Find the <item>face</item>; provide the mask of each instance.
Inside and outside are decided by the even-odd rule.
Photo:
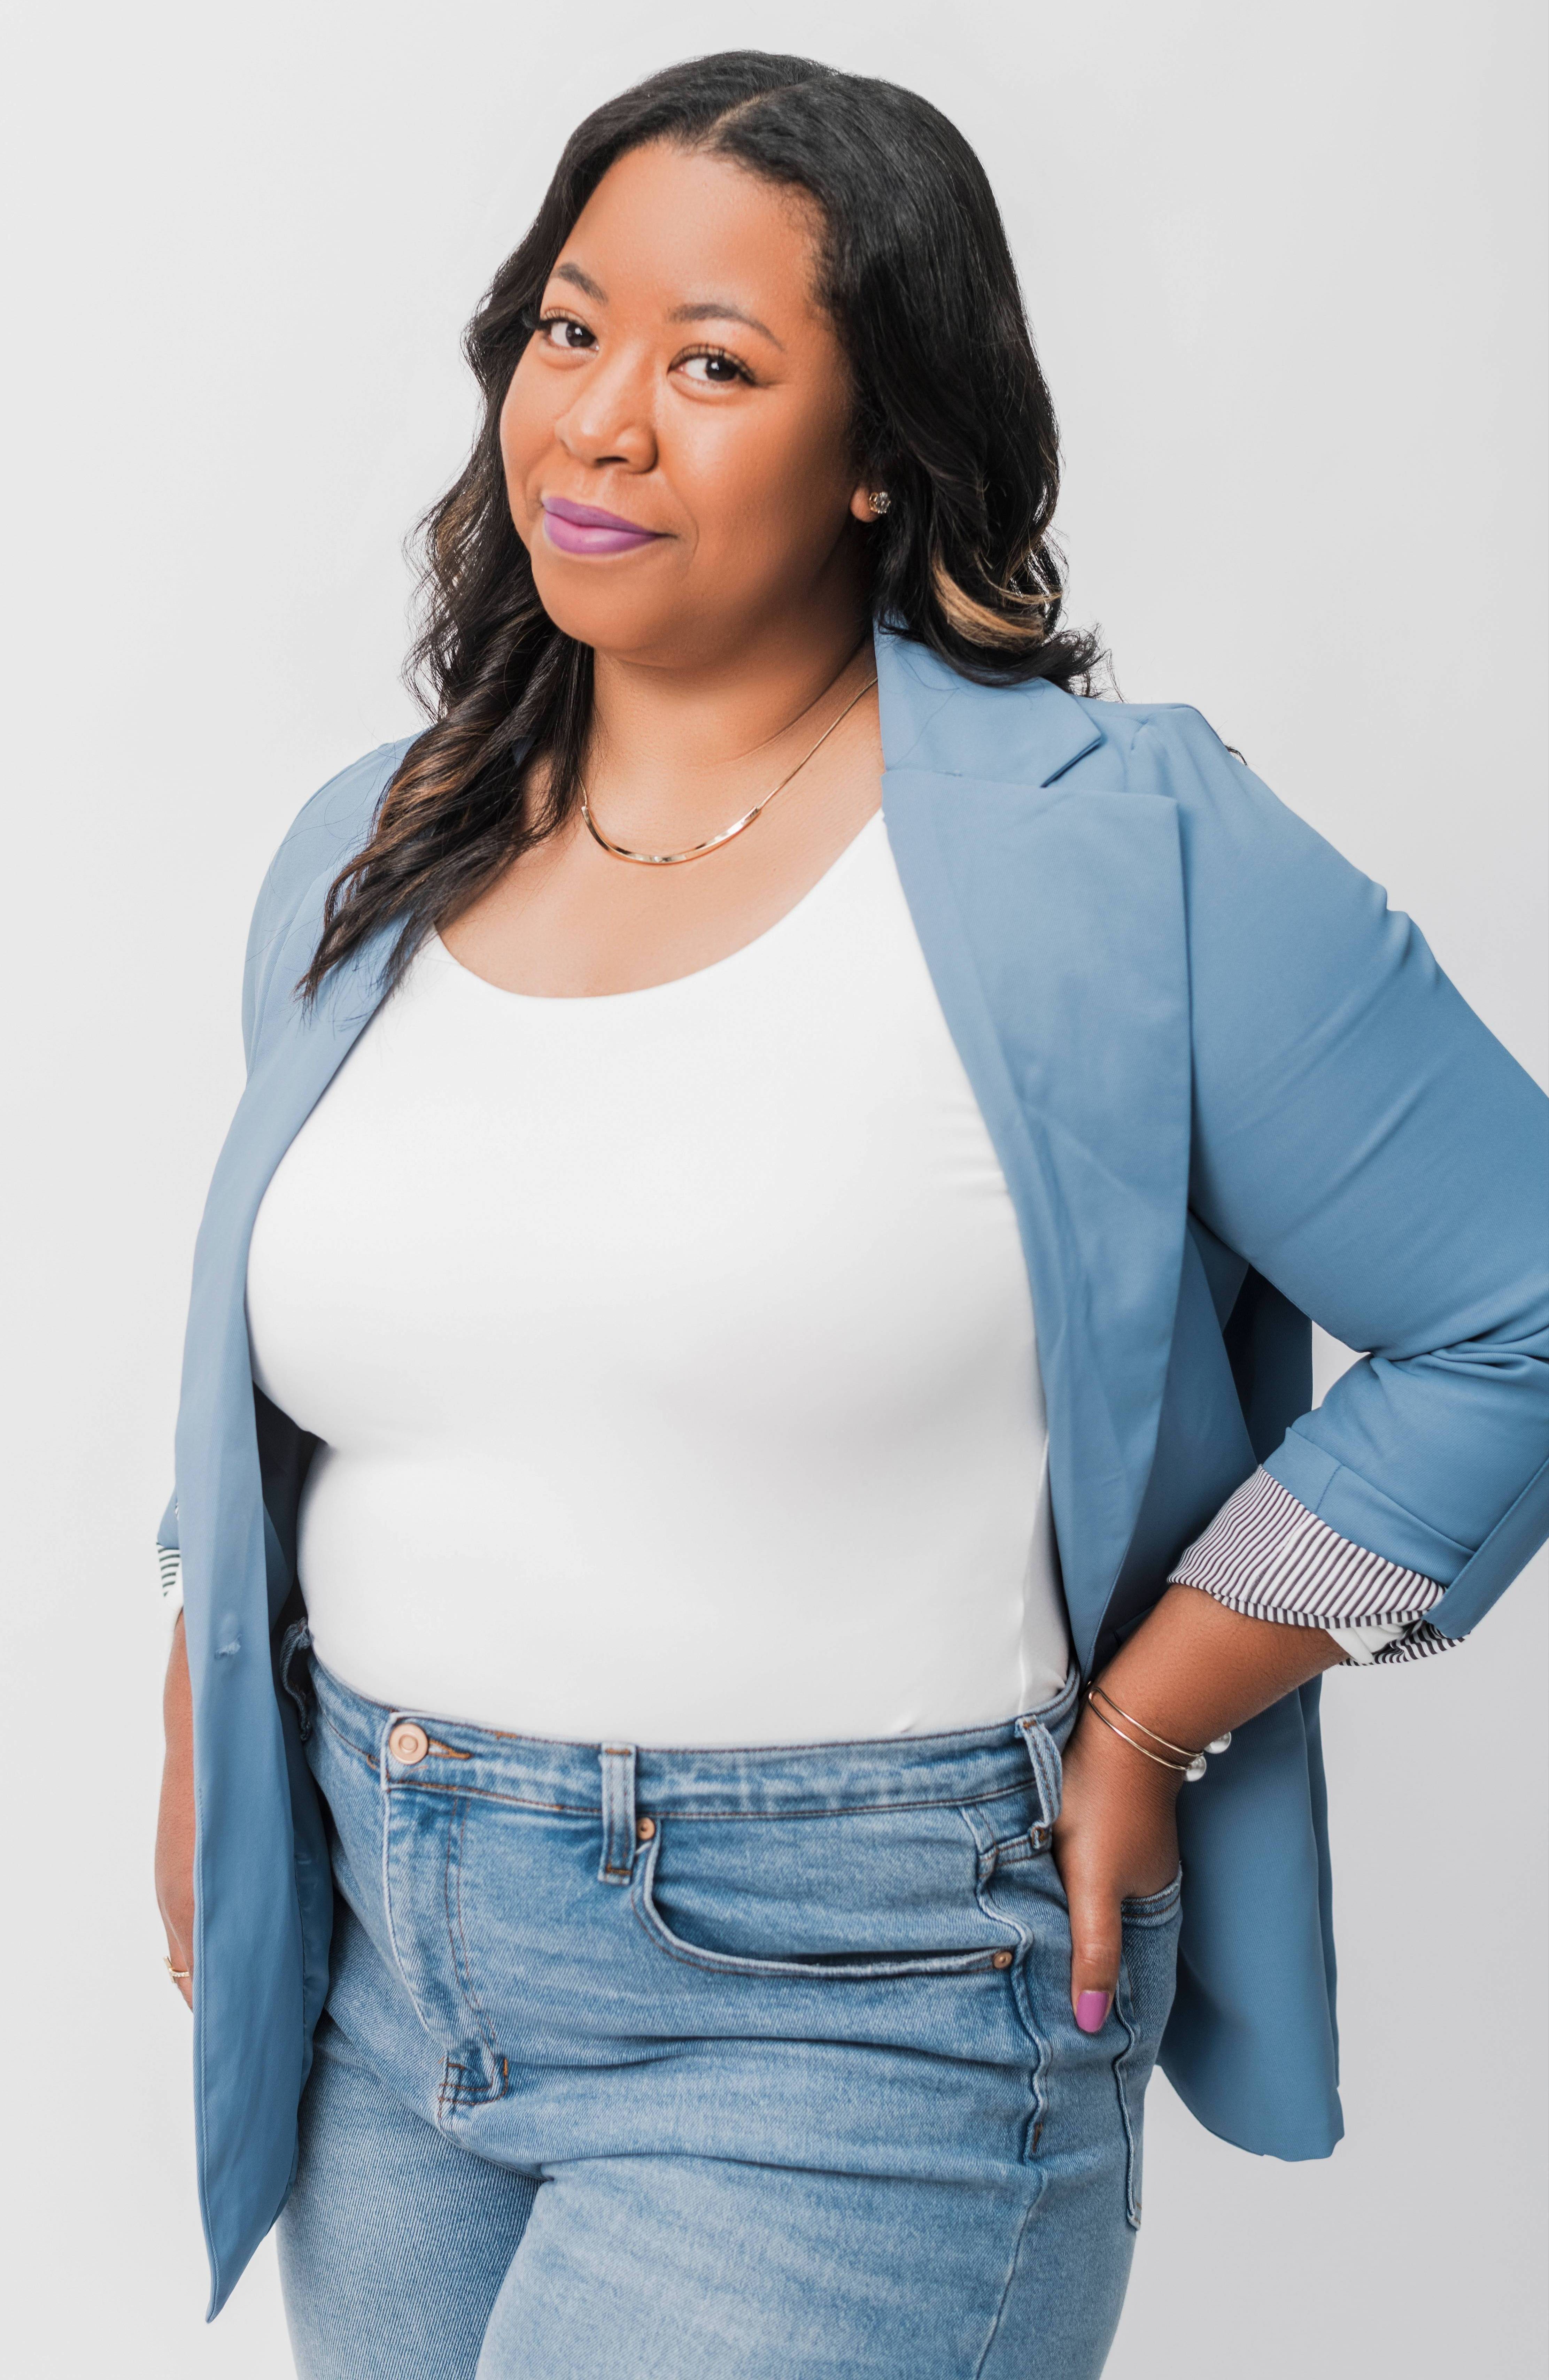
[[[551,618],[568,634],[605,653],[668,663],[702,663],[748,649],[749,640],[849,602],[860,626],[868,488],[858,480],[851,452],[849,373],[834,328],[815,299],[816,224],[809,201],[723,160],[655,145],[627,154],[607,173],[574,227],[542,296],[540,326],[524,352],[501,414],[501,441],[512,517],[530,553],[539,594]]]

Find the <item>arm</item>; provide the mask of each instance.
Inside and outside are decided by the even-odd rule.
[[[1412,923],[1231,757],[1195,713],[1180,713],[1149,729],[1149,765],[1177,803],[1184,849],[1192,1018],[1193,1127],[1190,1206],[1213,1233],[1346,1346],[1366,1352],[1264,1458],[1268,1480],[1327,1530],[1389,1566],[1397,1598],[1359,1614],[1374,1621],[1419,1612],[1446,1637],[1467,1634],[1549,1528],[1549,1284],[1543,1187],[1549,1175],[1549,1102],[1458,995]],[[1296,1571],[1293,1516],[1277,1559],[1272,1528],[1261,1536],[1249,1609],[1254,1616],[1334,1624],[1332,1614],[1304,1600]],[[1188,1582],[1216,1589],[1225,1582],[1191,1569]],[[1427,1586],[1461,1590],[1426,1603]]]
[[[1100,1682],[1120,1707],[1175,1744],[1199,1748],[1346,1657],[1328,1628],[1402,1621],[1406,1650],[1423,1651],[1467,1632],[1549,1525],[1549,1288],[1543,1220],[1546,1108],[1541,1094],[1462,1002],[1408,919],[1229,757],[1197,714],[1175,713],[1144,729],[1131,765],[1178,804],[1188,899],[1194,1070],[1192,1208],[1215,1236],[1346,1344],[1369,1351],[1266,1457],[1264,1468],[1180,1561],[1159,1605],[1126,1642]],[[1162,1888],[1175,1872],[1177,1776],[1145,1759],[1085,1710],[1067,1749],[1067,1800],[1055,1840],[1076,1938],[1071,1997],[1095,1990],[1099,2023],[1118,1973],[1121,1898]]]

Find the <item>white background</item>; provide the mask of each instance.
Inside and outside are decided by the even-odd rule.
[[[150,1876],[163,1641],[148,1547],[168,1486],[183,1301],[202,1189],[238,1087],[237,982],[248,908],[273,844],[318,782],[414,718],[396,682],[407,587],[402,534],[458,465],[473,416],[457,336],[490,273],[526,225],[567,129],[604,95],[672,58],[736,42],[802,50],[926,91],[976,142],[1001,198],[1065,429],[1075,611],[1103,624],[1127,697],[1192,699],[1290,801],[1417,914],[1461,988],[1526,1064],[1543,1074],[1543,28],[1537,0],[1006,0],[533,8],[462,0],[267,0],[263,8],[30,2],[10,36],[6,478],[6,1101],[7,1585],[5,2244],[7,2368],[32,2375],[282,2375],[289,2369],[270,2250],[208,2332],[189,2143],[188,2022],[163,1974]],[[1152,2098],[1144,2230],[1112,2374],[1130,2380],[1539,2374],[1543,2362],[1545,1622],[1541,1574],[1521,1584],[1470,1650],[1403,1673],[1333,1680],[1327,1692],[1349,2136],[1330,2164],[1277,2167],[1207,2138],[1159,2083]]]

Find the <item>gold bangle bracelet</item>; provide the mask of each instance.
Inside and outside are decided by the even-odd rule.
[[[1192,1762],[1188,1765],[1166,1759],[1135,1742],[1109,1720],[1095,1707],[1089,1692],[1087,1705],[1090,1715],[1131,1749],[1153,1763],[1192,1781],[1204,1773],[1204,1764],[1202,1756],[1198,1756],[1198,1767]]]
[[[1232,1732],[1228,1729],[1207,1742],[1201,1752],[1192,1752],[1186,1748],[1175,1745],[1118,1706],[1111,1695],[1095,1680],[1087,1690],[1089,1705],[1093,1694],[1100,1696],[1118,1716],[1188,1764],[1184,1773],[1189,1781],[1199,1781],[1206,1772],[1206,1758],[1224,1755],[1232,1743]]]
[[[1166,1750],[1174,1754],[1186,1764],[1201,1755],[1186,1747],[1179,1746],[1162,1736],[1117,1705],[1113,1697],[1095,1681],[1088,1689],[1089,1698],[1094,1695],[1100,1697],[1115,1714]]]

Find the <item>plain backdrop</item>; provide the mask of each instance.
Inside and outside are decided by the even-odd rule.
[[[261,8],[30,1],[7,34],[5,470],[5,1202],[6,1542],[5,2093],[5,2361],[17,2380],[274,2375],[289,2371],[272,2248],[209,2331],[190,2153],[188,2022],[165,1978],[150,1875],[164,1638],[149,1547],[166,1492],[189,1255],[207,1178],[238,1088],[237,980],[249,904],[276,839],[320,781],[415,719],[398,679],[408,585],[403,535],[459,465],[474,414],[457,337],[490,272],[525,228],[570,126],[603,96],[672,58],[733,43],[800,50],[926,91],[977,144],[1001,200],[1064,427],[1074,613],[1102,623],[1126,697],[1194,701],[1281,794],[1417,915],[1461,989],[1526,1065],[1544,1073],[1544,18],[1536,0],[931,0],[533,7],[466,0],[271,0]],[[1285,2168],[1205,2136],[1160,2082],[1151,2097],[1145,2225],[1112,2374],[1125,2380],[1536,2378],[1543,2363],[1545,1645],[1541,1570],[1460,1654],[1395,1673],[1334,1678],[1326,1691],[1349,2136],[1330,2163]]]

